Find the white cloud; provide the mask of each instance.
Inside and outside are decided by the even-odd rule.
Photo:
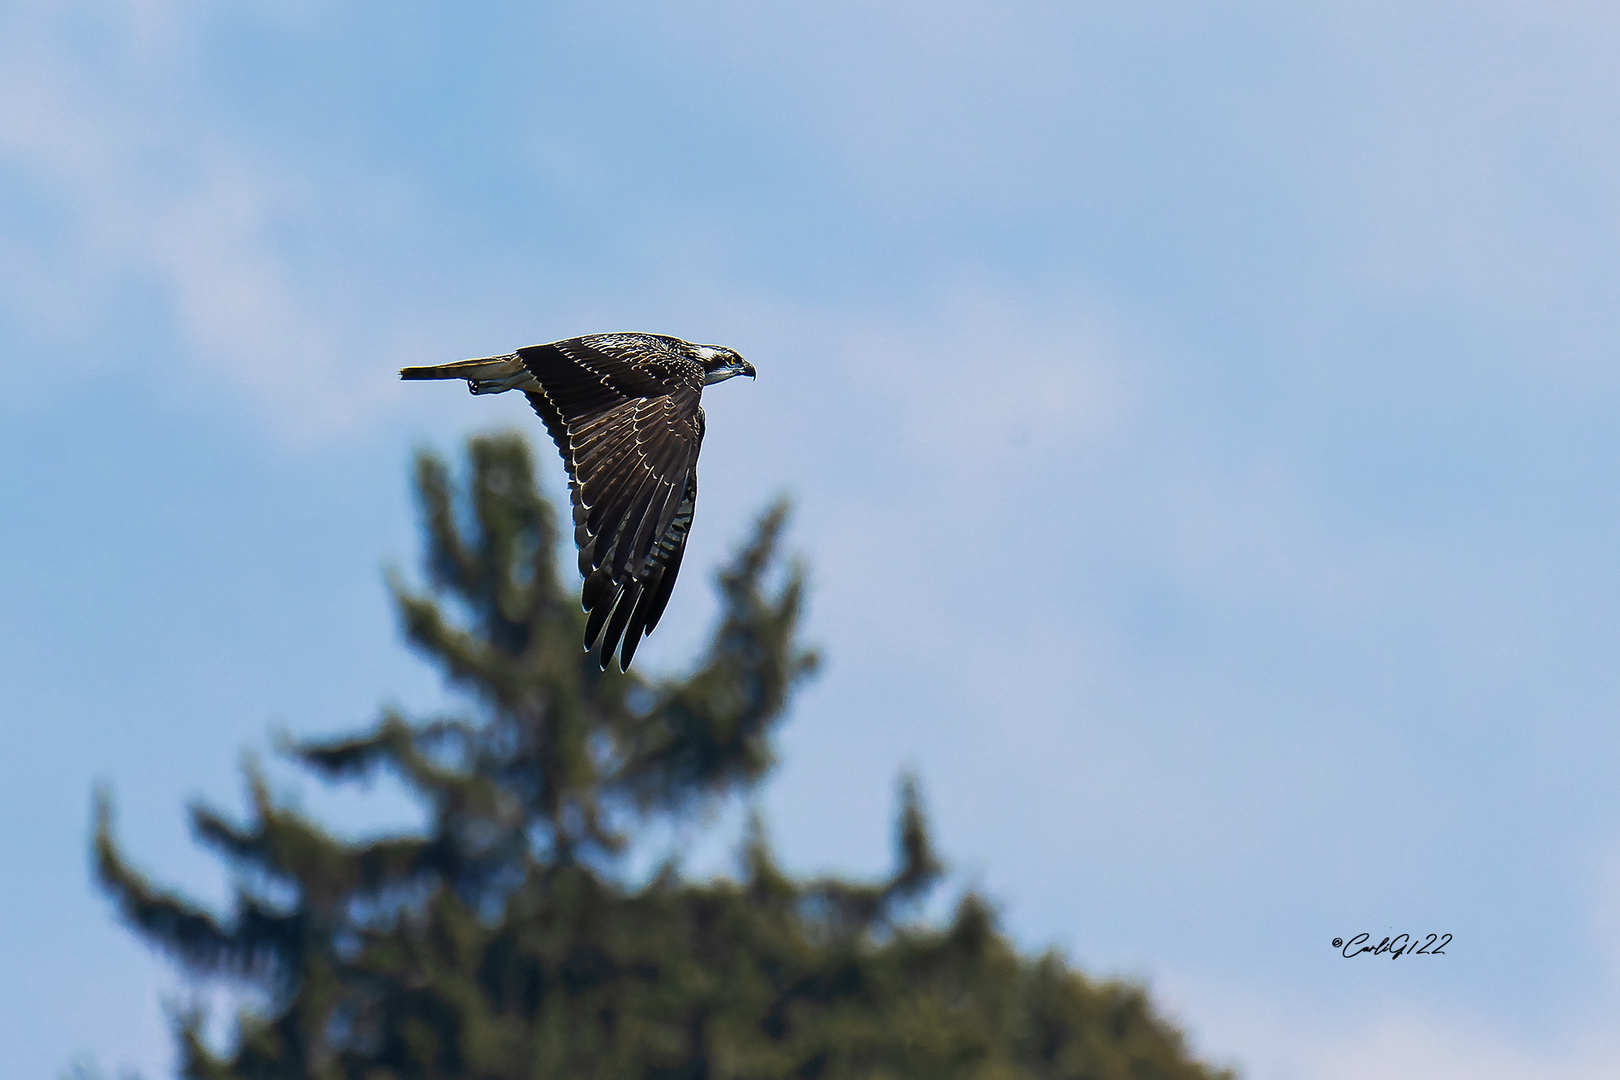
[[[292,226],[310,227],[343,211],[321,204],[324,196],[302,162],[273,159],[210,110],[206,86],[189,80],[197,61],[189,11],[169,5],[108,3],[86,19],[102,23],[105,36],[91,35],[44,7],[13,12],[0,59],[0,158],[31,190],[37,214],[11,223],[6,278],[9,314],[43,340],[71,347],[80,360],[51,385],[64,394],[101,374],[139,363],[143,377],[177,396],[201,399],[228,395],[286,439],[321,438],[353,425],[393,390],[375,369],[380,356],[385,376],[400,334],[362,327],[330,285],[345,269],[302,260],[280,239]],[[162,355],[153,344],[130,340],[113,316],[119,291],[132,282],[143,295],[157,294],[181,346],[179,355]],[[1,362],[31,371],[38,360],[12,351]],[[350,178],[387,196],[388,177]],[[11,393],[32,392],[27,382],[13,378]]]

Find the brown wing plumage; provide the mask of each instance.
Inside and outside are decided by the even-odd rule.
[[[703,366],[677,348],[675,341],[647,335],[609,334],[583,337],[521,349],[516,354],[539,387],[520,385],[560,451],[568,473],[587,620],[585,648],[595,650],[604,670],[620,641],[620,669],[626,670],[641,639],[656,626],[674,585],[692,519],[696,495],[696,465],[705,427],[699,400],[705,377]]]

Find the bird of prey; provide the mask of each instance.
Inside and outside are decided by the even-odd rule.
[[[755,368],[732,349],[691,343],[671,336],[636,333],[595,334],[522,348],[510,354],[400,370],[401,379],[466,379],[473,395],[522,390],[559,449],[568,474],[580,571],[584,577],[581,602],[588,616],[584,642],[604,671],[621,639],[619,670],[626,671],[641,638],[655,627],[669,599],[683,555],[697,496],[696,464],[706,426],[699,400],[703,387],[740,375],[755,376]]]

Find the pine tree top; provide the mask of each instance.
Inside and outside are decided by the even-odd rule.
[[[186,1076],[225,1079],[512,1078],[1158,1077],[1189,1080],[1219,1076],[1194,1061],[1136,987],[1088,981],[1053,955],[1024,959],[996,929],[990,907],[969,893],[943,928],[907,921],[941,876],[912,779],[902,781],[895,871],[882,882],[797,881],[779,868],[756,818],[735,880],[689,882],[671,864],[645,882],[622,872],[626,847],[657,817],[681,816],[757,783],[773,762],[769,736],[817,659],[798,639],[805,570],[778,551],[788,507],[773,505],[716,578],[722,610],[707,646],[685,676],[656,679],[604,670],[579,647],[582,612],[559,578],[555,514],[536,488],[528,446],[515,434],[473,439],[459,490],[442,459],[421,452],[414,469],[426,540],[426,592],[390,577],[406,636],[465,697],[465,715],[416,722],[391,711],[361,735],[288,745],[293,761],[331,783],[391,769],[430,811],[424,832],[347,842],[272,796],[262,776],[249,769],[250,816],[241,824],[201,804],[191,809],[195,836],[234,866],[238,885],[229,914],[211,912],[133,870],[113,839],[110,796],[98,795],[95,855],[99,878],[134,929],[198,978],[229,978],[259,991],[228,1049],[207,1046],[196,1011],[177,1017]]]

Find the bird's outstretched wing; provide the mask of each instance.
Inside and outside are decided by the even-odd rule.
[[[581,600],[588,614],[585,648],[596,650],[604,670],[621,639],[620,670],[626,670],[641,638],[655,627],[669,598],[681,562],[696,500],[696,464],[705,427],[699,401],[705,377],[704,367],[664,338],[644,334],[607,334],[582,337],[521,349],[516,353],[540,389],[522,388],[560,451],[568,472],[580,571],[586,577]]]

